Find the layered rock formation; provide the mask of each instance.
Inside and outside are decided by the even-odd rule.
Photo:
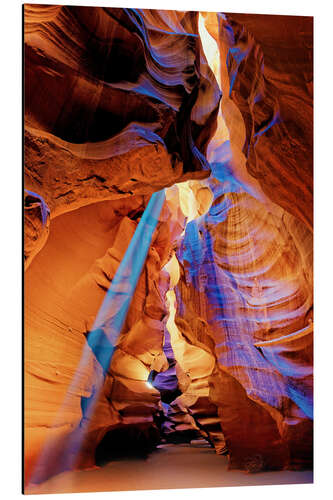
[[[26,481],[39,482],[67,468],[89,468],[130,453],[148,453],[162,440],[180,441],[202,436],[219,452],[229,451],[230,467],[251,471],[310,467],[312,458],[312,70],[312,22],[310,18],[57,6],[25,5],[25,260],[27,267],[25,282],[25,465]],[[104,325],[96,327],[96,317],[142,218],[151,223],[147,207],[151,194],[167,187],[165,201],[151,241],[140,242],[149,251],[124,321],[115,336]],[[126,293],[125,280],[117,291],[115,304]]]
[[[181,276],[177,289],[178,315],[177,323],[184,332],[184,322],[190,325],[194,318],[202,317],[202,331],[197,336],[209,335],[215,344],[213,350],[219,364],[210,379],[212,401],[219,406],[223,431],[230,449],[232,465],[243,466],[242,460],[256,450],[263,458],[263,467],[277,467],[297,465],[311,460],[312,440],[311,435],[312,325],[309,321],[312,305],[312,288],[304,272],[302,256],[283,221],[270,215],[256,200],[245,193],[225,193],[219,186],[215,191],[214,203],[206,217],[189,223],[178,257],[181,267]],[[304,249],[311,242],[304,227]],[[294,456],[289,463],[288,452]]]
[[[242,114],[246,130],[246,138],[243,149],[247,157],[247,168],[252,177],[257,179],[263,190],[271,200],[302,221],[311,231],[313,220],[313,32],[313,20],[308,17],[278,16],[249,16],[242,14],[226,14],[227,24],[231,31],[229,54],[227,62],[231,78],[230,95]]]
[[[27,333],[25,354],[27,375],[26,380],[27,447],[30,451],[27,472],[35,464],[36,481],[69,466],[62,455],[64,444],[69,438],[80,427],[86,428],[81,445],[81,452],[76,461],[79,466],[92,466],[95,462],[95,449],[109,429],[130,426],[144,430],[153,426],[153,416],[160,408],[159,392],[145,384],[151,370],[167,370],[168,364],[163,349],[164,317],[166,313],[163,295],[166,291],[167,281],[158,275],[168,256],[170,242],[168,213],[167,206],[160,217],[167,219],[160,222],[150,248],[144,269],[139,281],[107,373],[103,373],[103,357],[112,346],[106,340],[102,348],[85,351],[86,337],[92,335],[91,328],[101,303],[135,230],[145,205],[143,197],[124,201],[107,202],[83,208],[56,219],[50,241],[28,270],[26,280],[26,329]],[[38,464],[38,455],[47,436],[47,459]],[[92,415],[85,416],[93,396],[95,408]],[[70,357],[64,355],[68,349],[71,353]],[[45,426],[50,428],[45,437]],[[64,237],[68,246],[62,244]],[[95,255],[103,255],[95,260]]]
[[[204,61],[200,61],[194,16],[190,14],[86,7],[61,7],[37,5],[25,5],[25,30],[25,187],[41,196],[49,208],[52,217],[94,202],[137,194],[148,194],[186,178],[205,177],[209,168],[205,154],[210,133],[214,126],[219,97],[219,92],[211,72]],[[204,91],[209,88],[209,101]]]
[[[177,293],[179,318],[188,322],[198,316],[208,323],[204,330],[214,339],[217,367],[211,377],[210,399],[218,406],[223,430],[230,452],[230,466],[254,470],[273,468],[310,466],[312,459],[312,284],[311,175],[312,162],[311,89],[300,76],[289,78],[290,66],[286,67],[285,84],[280,92],[281,78],[273,83],[270,72],[265,70],[263,49],[244,25],[237,23],[232,15],[206,16],[207,36],[216,48],[218,59],[211,57],[206,45],[207,57],[223,92],[216,132],[208,149],[208,158],[213,169],[209,184],[214,193],[214,200],[208,215],[188,224],[178,256],[182,271]],[[286,101],[293,101],[300,81],[307,91],[302,117],[299,112],[291,117],[284,107]],[[301,49],[303,37],[294,58],[301,50],[302,72],[311,77],[311,48]],[[302,141],[303,160],[295,154],[286,154],[283,142]],[[301,30],[308,43],[311,37],[311,19],[295,21],[294,28]],[[293,184],[299,185],[308,198],[299,192],[297,203],[291,203],[297,191]],[[284,180],[276,187],[275,175]],[[263,24],[259,21],[257,27],[258,38]],[[281,17],[273,29],[281,29]],[[287,187],[293,193],[286,202]],[[261,36],[267,44],[267,30]],[[269,164],[270,176],[264,172]],[[274,62],[270,53],[269,64]],[[260,166],[265,159],[266,167]],[[303,171],[298,175],[297,168]]]

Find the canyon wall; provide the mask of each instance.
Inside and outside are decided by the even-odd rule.
[[[25,480],[37,483],[67,468],[90,468],[127,453],[149,453],[160,441],[205,437],[218,453],[228,450],[230,467],[254,472],[267,469],[306,468],[312,465],[312,339],[313,335],[312,240],[312,18],[269,16],[102,8],[25,5],[25,17],[25,265]],[[117,338],[111,341],[106,330],[97,334],[93,323],[152,194],[166,188],[166,197],[128,313]],[[209,54],[206,43],[215,39],[215,61]],[[77,452],[63,453],[69,441]],[[103,358],[113,356],[106,370]]]

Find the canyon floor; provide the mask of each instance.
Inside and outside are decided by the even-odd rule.
[[[218,455],[207,445],[203,442],[193,444],[161,445],[146,460],[140,459],[124,459],[111,462],[104,466],[93,470],[64,472],[39,485],[33,485],[26,489],[25,494],[37,494],[106,491],[123,491],[144,490],[217,487],[230,486],[271,485],[284,484],[301,484],[313,482],[313,471],[282,471],[248,474],[241,471],[227,471],[228,457]]]

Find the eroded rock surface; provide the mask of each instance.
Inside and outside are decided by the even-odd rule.
[[[137,194],[148,194],[188,178],[202,178],[209,174],[209,166],[205,154],[210,134],[214,127],[220,94],[211,71],[200,54],[196,22],[197,14],[177,12],[87,7],[26,5],[24,12],[25,36],[25,187],[43,197],[51,212],[51,218],[68,211],[94,202]]]
[[[303,256],[312,252],[311,235],[303,224],[303,240],[300,251],[282,220],[272,216],[256,200],[245,193],[224,193],[220,186],[215,189],[215,198],[208,215],[188,224],[182,245],[177,256],[181,266],[180,280],[177,286],[178,318],[177,324],[181,326],[183,321],[190,323],[195,318],[202,318],[203,335],[191,328],[198,338],[208,334],[215,344],[212,350],[217,360],[217,367],[210,379],[212,401],[219,406],[223,432],[230,449],[232,466],[243,466],[244,450],[248,449],[248,455],[259,453],[262,457],[262,467],[278,467],[311,463],[312,443],[311,435],[312,429],[312,329],[309,325],[313,301],[311,284],[303,270]],[[276,456],[272,458],[272,442],[280,443]],[[304,436],[305,427],[308,433],[305,441],[299,442],[298,432]],[[257,419],[258,425],[250,425],[251,419]],[[290,463],[287,451],[291,453]],[[309,447],[304,451],[305,442]]]
[[[162,439],[177,442],[203,437],[220,453],[229,452],[229,467],[255,472],[262,470],[312,467],[312,344],[313,340],[312,209],[312,24],[311,18],[79,7],[25,5],[25,259],[27,268],[25,283],[25,465],[26,481],[39,482],[67,468],[90,468],[126,454],[149,453]],[[166,187],[166,197],[120,336],[110,336],[107,323],[95,326],[96,317],[147,206],[151,194]],[[207,51],[207,40],[215,48]]]
[[[232,100],[236,103],[242,115],[246,129],[246,138],[243,149],[247,159],[246,167],[251,175],[258,180],[263,190],[270,199],[301,220],[312,230],[313,212],[313,20],[309,17],[233,14],[226,14],[229,35],[227,43],[229,46],[227,62],[231,83],[229,92]]]

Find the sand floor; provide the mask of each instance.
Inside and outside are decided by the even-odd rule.
[[[203,443],[194,444],[162,445],[145,460],[141,459],[127,459],[115,461],[100,468],[86,471],[64,472],[39,485],[33,485],[26,489],[25,494],[61,493],[103,491],[123,491],[180,488],[194,488],[236,486],[313,483],[313,471],[283,471],[248,474],[241,471],[227,471],[227,457],[216,455],[212,449]]]

